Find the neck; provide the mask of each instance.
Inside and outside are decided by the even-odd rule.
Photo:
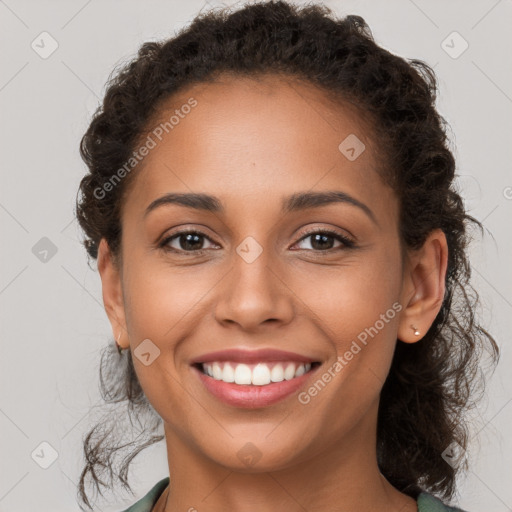
[[[207,510],[211,512],[224,512],[231,509],[240,512],[272,512],[279,508],[292,512],[315,512],[356,510],[360,512],[375,512],[383,510],[394,510],[402,512],[417,512],[416,501],[394,488],[379,471],[375,448],[375,421],[367,421],[366,425],[360,423],[334,447],[330,446],[312,457],[296,454],[293,463],[270,470],[253,468],[250,472],[220,465],[197,450],[190,449],[190,445],[166,424],[165,428],[169,465],[170,482],[152,512],[173,512],[185,510]]]

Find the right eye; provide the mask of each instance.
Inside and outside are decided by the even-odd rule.
[[[204,239],[211,241],[209,237],[200,231],[194,230],[184,230],[175,233],[165,238],[158,246],[165,251],[183,253],[203,254],[206,250],[206,249],[201,248]],[[169,243],[176,242],[181,247],[174,247]]]

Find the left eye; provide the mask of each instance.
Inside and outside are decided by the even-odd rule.
[[[332,244],[330,240],[334,239],[339,241],[341,244],[341,248],[346,247],[351,247],[354,245],[351,240],[335,232],[327,231],[315,231],[307,234],[303,237],[296,243],[299,243],[310,238],[313,240],[310,243],[312,251],[313,250],[326,252],[325,251],[333,249]],[[337,248],[340,249],[340,246]]]

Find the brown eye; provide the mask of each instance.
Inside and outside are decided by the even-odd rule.
[[[299,240],[299,243],[304,240],[311,239],[310,244],[311,248],[305,248],[308,250],[312,250],[322,252],[328,251],[334,249],[344,249],[353,247],[355,245],[353,241],[343,235],[333,231],[322,229],[318,229],[309,232]],[[334,242],[337,241],[341,244],[334,248],[333,246]]]
[[[165,250],[177,252],[190,252],[201,253],[206,249],[202,247],[205,240],[211,241],[205,234],[199,231],[186,230],[175,233],[171,236],[165,238],[159,246]],[[174,248],[170,243],[175,243]]]

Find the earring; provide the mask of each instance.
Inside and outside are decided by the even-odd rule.
[[[118,342],[121,335],[121,331],[118,336],[116,342],[115,340],[116,345],[119,355],[121,355],[123,349],[119,344]]]
[[[411,328],[414,330],[414,334],[417,336],[420,335],[420,331],[415,327],[411,324]]]

